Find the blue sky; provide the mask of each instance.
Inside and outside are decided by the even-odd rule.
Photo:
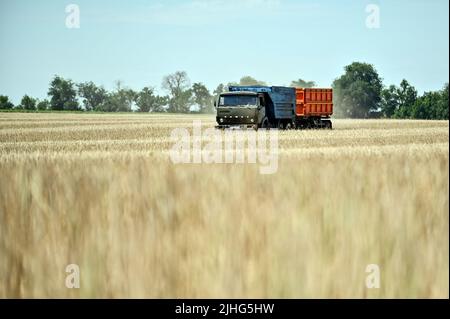
[[[133,90],[152,85],[162,94],[161,77],[177,70],[186,70],[192,82],[203,82],[211,91],[221,82],[237,81],[242,75],[249,75],[275,85],[288,85],[291,80],[299,78],[316,81],[319,86],[329,87],[334,79],[343,73],[343,67],[353,61],[373,63],[386,85],[398,84],[404,77],[421,92],[440,89],[449,78],[449,2],[445,0],[327,0],[317,1],[271,0],[218,0],[154,1],[134,0],[122,1],[78,0],[64,1],[0,0],[0,94],[7,95],[17,104],[25,93],[40,98],[46,98],[49,83],[54,73],[78,82],[91,80],[111,90],[118,79]],[[66,6],[71,3],[78,4],[80,11],[80,29],[66,28]],[[380,8],[380,28],[368,28],[366,6],[372,3]]]

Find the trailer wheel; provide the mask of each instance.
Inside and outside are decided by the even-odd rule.
[[[330,129],[331,131],[332,127],[332,122],[329,120],[325,120],[324,123],[324,128],[326,129]]]
[[[284,128],[283,122],[280,120],[278,123],[278,129],[283,130]]]
[[[287,122],[285,126],[286,131],[287,130],[291,130],[292,128],[292,126],[290,122]]]

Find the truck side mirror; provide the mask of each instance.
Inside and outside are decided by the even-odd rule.
[[[213,103],[215,108],[217,107],[217,103],[215,99]]]

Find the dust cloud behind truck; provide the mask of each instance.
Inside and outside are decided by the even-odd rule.
[[[333,112],[333,94],[332,89],[326,88],[299,88],[275,86],[229,86],[228,91],[220,94],[217,102],[215,102],[216,110],[216,119],[218,128],[227,128],[237,126],[242,127],[265,128],[296,129],[307,128],[323,128],[332,129],[332,124],[330,118]]]

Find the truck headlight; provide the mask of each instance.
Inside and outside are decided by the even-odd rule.
[[[251,120],[252,124],[254,121],[253,117]]]
[[[223,121],[223,117],[222,119],[221,117],[219,121],[222,123],[223,123],[224,119]]]

